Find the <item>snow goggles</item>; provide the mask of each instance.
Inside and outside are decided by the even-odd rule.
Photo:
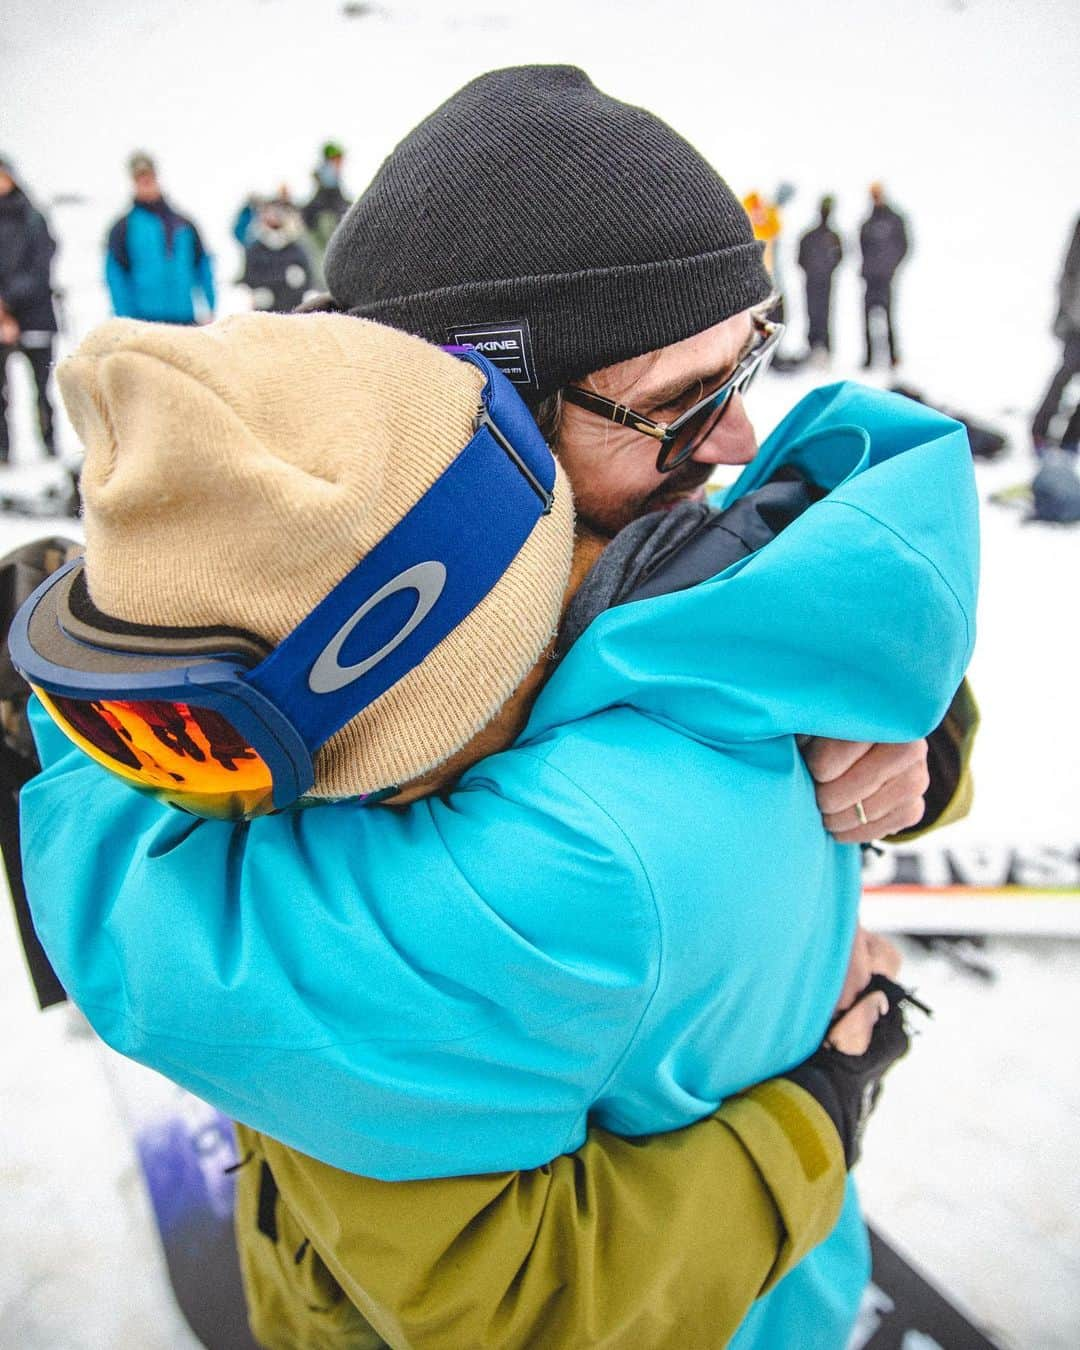
[[[90,599],[81,557],[52,574],[19,609],[8,634],[11,659],[61,730],[90,757],[126,781],[194,814],[216,818],[250,818],[291,806],[314,782],[313,755],[330,737],[422,661],[489,593],[553,503],[555,462],[533,418],[508,379],[477,352],[457,353],[487,377],[473,436],[426,494],[275,648],[244,629],[161,627],[117,620],[98,611]],[[366,798],[369,803],[397,791],[391,786]]]

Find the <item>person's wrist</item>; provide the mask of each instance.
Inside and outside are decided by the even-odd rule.
[[[846,1164],[850,1168],[849,1145],[839,1093],[827,1074],[809,1059],[780,1076],[803,1090],[819,1104],[828,1116],[839,1137]]]

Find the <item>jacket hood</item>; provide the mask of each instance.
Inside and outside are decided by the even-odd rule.
[[[626,704],[706,742],[720,745],[798,733],[868,741],[907,741],[924,735],[940,723],[968,665],[974,643],[978,561],[977,499],[967,435],[961,424],[907,398],[845,382],[819,389],[802,400],[775,430],[723,500],[726,507],[791,465],[829,491],[773,540],[707,581],[677,593],[625,603],[598,616],[567,654],[538,699],[523,738],[534,740],[562,724]]]

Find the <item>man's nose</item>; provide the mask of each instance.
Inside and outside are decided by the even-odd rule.
[[[693,460],[700,463],[721,464],[745,464],[753,459],[757,449],[755,432],[746,412],[745,405],[741,395],[734,394],[727,406],[722,416],[703,443],[697,447],[692,456]]]

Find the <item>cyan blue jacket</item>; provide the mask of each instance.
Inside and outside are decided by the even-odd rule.
[[[977,517],[970,454],[960,425],[901,398],[841,384],[809,396],[783,422],[733,489],[731,500],[791,462],[832,490],[764,548],[696,588],[611,609],[596,619],[555,671],[515,746],[473,767],[450,794],[397,811],[342,803],[235,825],[187,818],[120,784],[38,720],[44,772],[22,792],[25,875],[38,932],[67,989],[108,1043],[164,1072],[231,1115],[336,1166],[391,1180],[535,1166],[581,1145],[589,1119],[626,1135],[674,1129],[712,1112],[727,1095],[797,1064],[820,1044],[845,975],[859,900],[859,853],[824,832],[796,733],[872,741],[910,741],[938,725],[968,665],[974,634]],[[853,1195],[833,1236],[753,1310],[738,1345],[842,1345],[866,1275],[865,1243]]]
[[[171,323],[191,323],[195,320],[194,292],[199,292],[211,316],[216,302],[212,265],[196,226],[163,200],[152,204],[137,203],[111,227],[107,244],[105,276],[116,316]]]

